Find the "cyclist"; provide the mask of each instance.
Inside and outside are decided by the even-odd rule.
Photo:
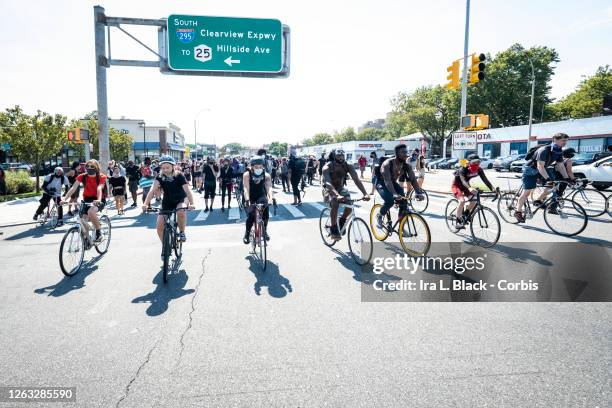
[[[465,203],[474,195],[475,189],[470,187],[469,180],[478,176],[492,192],[495,189],[480,166],[480,157],[476,154],[470,154],[467,158],[468,162],[467,166],[463,166],[454,172],[454,178],[451,189],[458,202],[456,213],[457,220],[455,224],[456,231],[457,230],[463,229],[465,221],[463,217]],[[472,211],[476,204],[476,202],[471,202],[468,208],[468,211]]]
[[[367,193],[353,166],[351,166],[346,162],[344,150],[339,149],[333,149],[329,155],[329,161],[325,165],[322,172],[324,187],[323,193],[325,202],[330,204],[331,232],[331,239],[337,241],[341,239],[340,231],[343,227],[351,213],[351,208],[346,207],[339,221],[337,217],[340,201],[350,201],[350,193],[345,185],[345,181],[348,174],[349,174],[363,195],[363,200],[368,201],[370,197]]]
[[[85,164],[86,172],[77,176],[76,181],[62,199],[62,202],[67,202],[82,184],[83,186],[83,202],[94,204],[89,207],[82,207],[79,217],[87,216],[94,226],[95,230],[95,242],[99,242],[102,237],[100,229],[101,227],[97,213],[103,209],[106,203],[106,176],[101,173],[100,165],[97,160],[91,159]]]
[[[563,166],[565,167],[568,178],[570,183],[574,183],[576,178],[573,172],[573,164],[572,159],[576,153],[576,150],[573,148],[565,146],[562,151],[563,161]],[[559,196],[563,196],[564,192],[568,185],[565,183],[560,183],[558,190]],[[560,179],[564,177],[559,171],[555,170],[555,179]]]
[[[45,177],[42,185],[43,195],[39,201],[40,203],[33,217],[34,222],[40,216],[47,207],[50,201],[53,200],[58,204],[58,221],[57,225],[59,226],[63,225],[63,209],[61,205],[62,186],[70,187],[70,183],[68,179],[64,174],[62,167],[56,167],[53,172]]]
[[[220,168],[219,178],[221,190],[221,196],[222,204],[221,211],[224,212],[224,206],[226,194],[227,192],[227,208],[230,209],[231,207],[231,196],[233,191],[233,187],[234,179],[236,176],[233,172],[232,168],[230,165],[230,160],[226,157],[223,161],[221,169]]]
[[[156,178],[142,206],[143,212],[146,212],[150,205],[150,201],[155,197],[163,193],[162,202],[162,211],[170,211],[181,208],[194,209],[194,200],[188,183],[183,174],[175,169],[175,160],[170,156],[165,155],[160,157],[160,173]],[[177,218],[179,229],[179,239],[182,243],[186,241],[185,229],[186,227],[186,215],[184,211],[177,211]],[[162,242],[165,225],[164,215],[158,215],[156,229],[159,238]],[[189,204],[185,203],[187,198]]]
[[[265,170],[265,159],[261,156],[255,156],[251,158],[250,167],[243,175],[243,181],[244,195],[246,199],[245,207],[247,208],[247,217],[245,234],[242,241],[246,244],[250,244],[250,232],[255,220],[256,204],[266,204],[263,214],[263,219],[265,227],[265,232],[264,237],[266,241],[270,240],[267,229],[269,214],[269,209],[267,205],[270,201],[274,201],[272,196],[271,179],[270,175]]]
[[[384,203],[377,217],[377,226],[383,229],[383,218],[396,201],[399,204],[401,216],[407,211],[407,203],[404,198],[404,190],[397,181],[402,176],[409,180],[416,193],[416,199],[422,199],[421,190],[418,184],[411,166],[407,161],[407,148],[405,144],[399,144],[394,148],[395,156],[388,158],[384,156],[379,159],[376,177],[377,184],[376,189],[383,199]]]
[[[563,148],[567,143],[569,136],[563,133],[558,133],[553,136],[553,140],[552,144],[539,147],[533,153],[524,166],[522,178],[522,185],[524,190],[518,201],[515,216],[518,222],[523,223],[526,221],[522,211],[525,202],[536,186],[538,179],[542,178],[548,187],[550,187],[555,177],[555,170],[559,172],[563,179],[567,180],[568,176],[566,167],[563,161]],[[534,206],[542,206],[545,198],[550,192],[550,188],[547,188],[542,193],[538,199],[533,202]],[[553,205],[549,211],[555,214],[556,210]],[[531,150],[526,157],[530,156]]]
[[[79,169],[80,165],[78,161],[74,161],[72,165],[70,170],[68,171],[67,176],[69,183],[70,183],[69,188],[76,182],[76,178],[79,173]],[[71,217],[75,214],[78,207],[77,201],[80,193],[80,189],[77,189],[75,193],[70,197],[70,202],[68,208],[68,216]]]

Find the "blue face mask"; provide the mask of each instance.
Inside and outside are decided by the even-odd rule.
[[[552,155],[555,160],[562,156],[563,152],[562,148],[559,146],[555,144],[553,144],[551,149]]]

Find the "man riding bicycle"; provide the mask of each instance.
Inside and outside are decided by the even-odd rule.
[[[476,154],[470,154],[467,158],[468,162],[467,166],[459,168],[454,174],[454,178],[451,189],[458,202],[456,213],[457,220],[455,224],[456,230],[464,229],[464,221],[463,217],[465,203],[471,199],[475,193],[475,189],[470,186],[470,179],[477,177],[479,177],[492,192],[495,189],[480,166],[480,157]],[[469,204],[468,211],[472,211],[476,205],[475,200]]]
[[[62,203],[69,201],[72,196],[82,184],[84,186],[83,191],[83,202],[94,204],[88,207],[82,206],[79,216],[82,217],[86,215],[95,227],[95,242],[100,242],[102,235],[100,230],[101,226],[97,213],[103,209],[106,203],[106,196],[105,192],[106,182],[106,176],[101,173],[99,164],[97,160],[91,159],[86,164],[86,173],[78,175],[76,181],[62,199]]]
[[[390,158],[381,157],[382,165],[379,160],[378,174],[376,174],[376,189],[383,199],[384,203],[377,217],[377,226],[382,229],[383,227],[383,218],[394,204],[398,202],[400,209],[400,214],[405,214],[407,207],[407,203],[404,196],[405,194],[403,188],[399,185],[398,180],[401,177],[409,180],[416,193],[416,199],[422,199],[422,194],[413,170],[407,160],[408,154],[406,144],[400,144],[395,147],[395,156]]]
[[[351,208],[345,208],[338,225],[338,211],[340,202],[350,200],[350,194],[345,185],[346,175],[350,174],[356,185],[363,194],[363,200],[368,201],[369,197],[353,166],[350,166],[345,160],[345,154],[343,150],[335,149],[329,153],[329,160],[324,166],[322,172],[324,187],[323,193],[325,202],[330,204],[331,232],[331,239],[337,241],[341,239],[340,231],[343,227],[351,213]]]
[[[40,204],[33,217],[34,222],[39,217],[48,206],[50,201],[53,200],[58,204],[58,221],[57,225],[59,226],[63,225],[63,209],[60,204],[61,200],[62,186],[70,186],[68,178],[64,174],[62,167],[56,167],[53,173],[46,176],[44,179],[42,187],[43,191],[43,197],[39,200]]]
[[[160,172],[156,178],[142,206],[143,212],[146,212],[152,198],[163,193],[162,202],[162,211],[170,211],[182,208],[194,209],[194,200],[188,183],[184,175],[175,169],[175,160],[170,156],[165,155],[160,157]],[[177,211],[177,218],[179,229],[179,239],[182,243],[186,241],[185,229],[186,227],[186,215],[184,211]],[[163,234],[165,226],[165,219],[163,214],[158,215],[156,228],[159,239],[163,242]],[[186,199],[189,203],[187,206]]]
[[[242,178],[243,182],[244,196],[246,201],[245,206],[247,209],[246,229],[243,241],[246,245],[250,243],[250,232],[255,220],[256,204],[266,204],[263,214],[263,218],[265,229],[264,237],[266,241],[270,240],[267,229],[269,217],[269,209],[267,205],[270,201],[274,201],[272,196],[271,181],[271,176],[265,170],[265,161],[263,157],[259,156],[254,156],[251,160],[249,168],[244,173]]]

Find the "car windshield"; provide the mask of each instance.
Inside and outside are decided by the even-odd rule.
[[[589,160],[593,158],[594,154],[595,153],[580,153],[582,154],[577,154],[572,158],[575,160]]]

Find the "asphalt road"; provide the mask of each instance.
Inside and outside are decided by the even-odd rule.
[[[301,208],[282,205],[270,223],[269,268],[263,274],[241,241],[245,218],[233,219],[236,213],[202,213],[203,200],[198,197],[198,210],[190,213],[183,258],[165,286],[160,278],[160,244],[154,232],[155,216],[129,209],[124,217],[114,217],[110,252],[98,259],[89,251],[85,268],[72,278],[64,278],[58,266],[59,243],[66,227],[53,231],[28,224],[36,202],[28,201],[1,205],[0,334],[0,386],[76,386],[78,407],[329,406],[366,407],[378,406],[461,407],[602,407],[610,405],[609,372],[612,310],[609,303],[477,303],[361,302],[362,270],[347,256],[345,239],[333,251],[322,245],[317,227],[321,204],[319,189],[310,187]],[[610,242],[610,217],[591,222],[578,240],[552,235],[538,215],[529,226],[502,224],[502,242]],[[448,231],[441,215],[449,196],[434,193],[426,216],[435,242],[464,240]],[[280,192],[279,202],[286,205],[291,197]],[[370,203],[357,213],[367,218]],[[67,403],[48,406],[75,406]]]

